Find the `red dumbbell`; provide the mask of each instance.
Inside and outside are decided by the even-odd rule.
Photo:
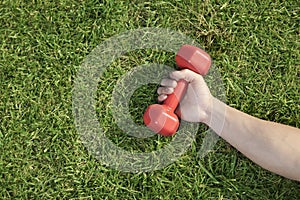
[[[164,136],[171,136],[175,134],[179,126],[179,121],[178,116],[174,113],[178,105],[185,93],[188,85],[186,81],[182,79],[177,82],[177,85],[172,94],[168,95],[167,99],[161,104],[154,104],[149,106],[146,110],[143,117],[145,125],[153,131]],[[209,55],[203,50],[199,48],[189,45],[183,45],[179,50],[176,55],[176,62],[180,69],[188,69],[202,75],[206,75],[211,65],[211,59]]]

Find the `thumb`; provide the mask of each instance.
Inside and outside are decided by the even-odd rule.
[[[191,82],[198,76],[200,75],[192,71],[187,69],[184,69],[180,71],[174,71],[170,73],[170,78],[171,78],[177,81],[181,79],[183,79],[190,83]]]

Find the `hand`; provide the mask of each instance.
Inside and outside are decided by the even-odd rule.
[[[202,76],[190,70],[185,69],[180,71],[175,71],[169,74],[171,78],[163,79],[161,83],[161,87],[158,88],[157,93],[159,94],[158,99],[159,103],[163,101],[167,98],[167,95],[172,93],[177,84],[177,80],[184,79],[189,83],[187,91],[176,111],[176,112],[183,120],[191,122],[200,122],[207,123],[209,119],[208,118],[208,113],[212,107],[212,103],[213,97],[211,94],[209,89]]]

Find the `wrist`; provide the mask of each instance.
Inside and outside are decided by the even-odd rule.
[[[226,113],[227,105],[221,101],[214,97],[213,96],[210,100],[210,103],[208,108],[206,111],[206,117],[204,121],[203,119],[203,123],[204,123],[217,133],[220,136],[224,127],[226,118]]]

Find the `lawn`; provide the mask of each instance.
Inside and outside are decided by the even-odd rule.
[[[1,0],[0,5],[0,140],[0,199],[200,199],[300,199],[300,184],[266,171],[249,160],[223,140],[219,140],[210,153],[203,158],[197,157],[203,138],[203,131],[207,128],[201,125],[196,137],[196,142],[176,161],[158,170],[146,172],[130,173],[121,171],[105,165],[87,151],[76,128],[72,106],[72,92],[77,75],[86,57],[99,45],[108,39],[129,30],[147,27],[166,28],[182,33],[198,42],[211,56],[221,75],[228,105],[259,118],[286,124],[300,128],[300,58],[299,39],[300,9],[298,0],[276,1],[237,0],[187,1],[172,0],[168,1],[145,1],[139,0],[127,1],[77,1],[71,0],[37,1]],[[129,136],[118,128],[112,116],[111,101],[113,90],[119,79],[127,72],[138,66],[149,63],[169,63],[174,65],[174,53],[151,49],[145,49],[129,52],[114,60],[102,76],[97,88],[96,109],[97,117],[107,137],[118,146],[128,151],[139,152],[151,152],[159,149],[171,142],[173,138],[163,138],[157,135],[149,138],[136,138]],[[156,102],[156,84],[148,84],[137,89],[130,99],[129,108],[133,120],[138,124],[142,124],[141,114],[148,105]]]

